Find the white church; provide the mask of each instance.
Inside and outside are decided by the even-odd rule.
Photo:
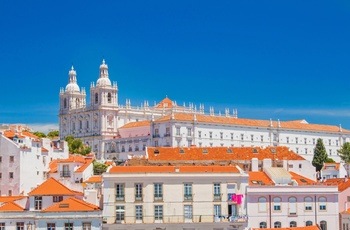
[[[203,103],[199,106],[199,110],[192,104],[180,106],[167,97],[157,104],[150,106],[146,100],[141,107],[131,107],[130,100],[126,100],[126,105],[118,105],[118,87],[116,83],[112,84],[108,74],[108,67],[104,59],[100,67],[100,73],[96,83],[90,84],[90,105],[86,101],[86,91],[77,84],[77,74],[73,67],[69,72],[69,80],[65,89],[60,88],[59,131],[61,140],[70,135],[82,139],[84,143],[90,145],[97,158],[102,159],[125,160],[132,156],[142,156],[146,154],[145,150],[146,146],[179,147],[187,148],[192,146],[207,147],[223,146],[232,147],[254,146],[263,148],[267,146],[287,146],[296,153],[311,161],[313,156],[313,152],[317,139],[321,138],[327,150],[328,155],[337,162],[341,162],[337,152],[343,143],[349,141],[350,131],[343,129],[340,125],[336,126],[316,124],[310,124],[305,120],[279,121],[238,118],[236,109],[231,115],[227,108],[224,114],[214,114],[214,108],[210,107],[209,113],[205,112]]]

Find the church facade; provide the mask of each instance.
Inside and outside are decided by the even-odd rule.
[[[343,143],[349,141],[350,132],[339,126],[311,124],[304,120],[284,121],[261,120],[238,118],[235,109],[231,115],[227,108],[224,114],[215,114],[212,106],[207,114],[204,110],[204,105],[200,105],[198,110],[193,104],[180,106],[174,101],[167,98],[151,107],[146,100],[141,107],[132,107],[129,99],[125,105],[118,104],[118,88],[116,83],[111,83],[108,72],[108,67],[103,59],[97,82],[90,85],[90,104],[86,103],[86,92],[84,88],[80,89],[77,83],[77,74],[73,67],[69,72],[69,80],[65,89],[61,88],[60,93],[59,126],[60,139],[63,139],[69,135],[82,139],[85,144],[92,146],[92,150],[96,155],[97,159],[126,159],[131,156],[145,155],[146,146],[181,147],[201,146],[209,148],[219,146],[233,147],[252,146],[260,147],[273,146],[286,146],[306,159],[312,160],[314,146],[318,138],[323,139],[328,155],[336,161],[340,161],[337,151]]]

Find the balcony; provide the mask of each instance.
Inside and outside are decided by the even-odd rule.
[[[154,194],[154,201],[162,201],[163,199],[163,195],[161,194]]]
[[[185,194],[184,196],[184,200],[187,201],[192,201],[193,197],[192,198],[192,194]]]
[[[160,138],[160,135],[159,134],[155,134],[154,133],[153,138]]]
[[[69,171],[61,171],[60,173],[60,177],[71,177],[71,172]]]
[[[117,194],[116,197],[116,201],[124,201],[125,197],[123,194]]]
[[[142,195],[143,194],[135,194],[135,201],[142,201],[143,200]]]
[[[166,133],[165,132],[164,137],[170,137],[170,133]]]
[[[221,201],[221,194],[214,194],[213,199],[215,201]]]

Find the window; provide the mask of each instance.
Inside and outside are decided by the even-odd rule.
[[[313,202],[311,197],[306,197],[304,201],[305,203],[305,211],[309,211],[312,210],[312,202]]]
[[[251,135],[251,141],[254,141],[254,135]]]
[[[286,137],[286,140],[288,144],[289,142],[289,137]]]
[[[86,128],[89,129],[89,121],[86,121]]]
[[[0,180],[2,177],[2,173],[0,173]]]
[[[309,153],[308,152],[308,149],[306,147],[305,149],[305,154]]]
[[[295,138],[295,143],[298,143],[298,137]]]
[[[63,200],[63,196],[53,196],[53,202],[61,202]]]
[[[162,188],[162,184],[158,183],[154,184],[154,200],[161,200],[163,199]]]
[[[221,205],[214,205],[214,216],[221,216]]]
[[[124,184],[116,184],[116,201],[124,201],[124,194],[125,196],[124,188]]]
[[[263,136],[263,135],[260,136],[261,142],[263,142],[264,141]]]
[[[107,98],[108,99],[108,103],[111,103],[112,100],[111,93],[108,93]]]
[[[231,134],[231,140],[235,139],[234,138],[234,134],[232,132]]]
[[[265,222],[260,222],[259,224],[259,228],[267,228],[267,223]]]
[[[154,131],[154,137],[160,137],[159,134],[159,129],[156,128]]]
[[[191,147],[192,143],[192,140],[188,140],[188,147]]]
[[[315,138],[313,138],[312,143],[313,141],[313,145],[315,145]]]
[[[68,99],[64,98],[64,108],[67,108],[67,100]]]
[[[8,196],[12,196],[12,190],[8,190]]]
[[[339,144],[339,140],[336,140],[336,146],[340,145]]]
[[[170,127],[166,127],[166,131],[165,136],[170,136]]]
[[[304,138],[304,144],[307,144],[307,138]]]
[[[274,228],[281,228],[281,222],[277,221],[278,222],[274,222]]]
[[[184,205],[184,218],[188,220],[192,220],[192,205]]]
[[[328,140],[329,144],[330,146],[331,144],[331,139]]]
[[[325,197],[320,197],[319,200],[319,209],[322,210],[326,210],[326,203],[327,201]]]
[[[306,221],[306,226],[312,226],[313,224],[313,222],[311,221]]]
[[[6,223],[2,222],[0,224],[0,230],[5,230],[5,224]]]
[[[119,205],[117,205],[116,208],[116,221],[124,221],[125,213],[125,206]]]
[[[135,200],[138,201],[142,200],[142,185],[141,183],[137,183],[136,185],[135,183]]]
[[[296,201],[297,201],[295,197],[290,197],[289,200],[289,215],[296,215],[297,207],[297,205]]]
[[[155,140],[154,142],[154,146],[157,147],[159,146],[158,140]]]
[[[291,221],[290,223],[290,227],[297,227],[297,225],[296,221]]]
[[[273,198],[274,206],[274,210],[276,211],[280,211],[281,209],[281,198],[277,197],[275,197]]]
[[[209,137],[211,140],[212,136],[212,132],[209,132]]]
[[[155,220],[162,220],[163,218],[163,205],[155,205],[154,208],[154,216]]]
[[[10,163],[12,163],[14,162],[14,156],[10,156],[10,161],[9,159]]]
[[[142,205],[136,205],[135,208],[135,214],[136,220],[142,220],[143,218],[143,214]]]
[[[296,153],[299,153],[299,148],[296,148]]]
[[[126,146],[122,145],[121,152],[125,152],[125,147]]]
[[[98,103],[98,93],[95,93],[95,104]]]
[[[187,128],[187,136],[191,136],[192,132],[192,129],[191,128]]]
[[[223,139],[223,132],[220,132],[220,139]]]
[[[176,135],[179,136],[180,136],[180,127],[176,127]]]
[[[24,230],[24,222],[16,222],[16,230]]]
[[[192,200],[192,184],[184,184],[184,198],[185,202],[187,200]]]
[[[332,155],[332,149],[329,149],[329,155]]]
[[[91,230],[91,223],[89,222],[84,222],[82,223],[83,227],[83,230]]]
[[[9,172],[9,178],[12,179],[14,178],[14,173],[13,172]]]
[[[201,131],[198,131],[198,137],[201,138]]]
[[[42,196],[35,196],[34,199],[35,206],[35,210],[41,210],[42,208]]]
[[[327,230],[327,222],[326,221],[322,221],[321,220],[320,225],[321,230]]]
[[[2,161],[2,156],[0,156],[0,164]]]
[[[217,183],[215,184],[214,185],[214,200],[221,200],[221,196],[220,185],[221,184]]]
[[[244,134],[241,134],[241,139],[243,142],[244,138]]]
[[[264,197],[260,197],[259,200],[259,212],[266,212],[267,210],[267,199]]]
[[[55,223],[47,223],[47,230],[55,230]]]

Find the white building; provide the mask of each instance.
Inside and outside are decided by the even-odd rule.
[[[224,229],[243,229],[247,226],[245,194],[248,179],[248,175],[236,166],[114,166],[109,169],[107,173],[103,174],[104,188],[103,217],[106,224],[103,228],[114,229],[186,229],[211,229],[215,228]]]
[[[32,230],[37,229],[41,230],[54,229],[60,230],[69,229],[98,230],[102,229],[102,212],[99,207],[86,202],[82,200],[83,194],[70,189],[63,185],[53,178],[50,178],[42,184],[29,193],[29,197],[24,196],[20,197],[0,197],[0,226],[2,229],[13,230]]]
[[[341,161],[336,152],[344,142],[349,141],[350,132],[337,126],[310,124],[306,120],[280,121],[247,119],[237,118],[237,113],[235,109],[231,115],[227,108],[224,114],[215,114],[214,108],[210,107],[209,114],[205,114],[204,105],[200,105],[198,111],[193,104],[178,106],[176,102],[166,98],[159,103],[151,107],[147,101],[137,107],[132,107],[130,100],[126,99],[126,105],[118,105],[118,90],[116,82],[112,85],[108,73],[108,67],[103,60],[100,66],[100,74],[96,84],[92,83],[90,87],[90,104],[86,104],[86,93],[84,88],[80,89],[77,83],[76,71],[72,68],[69,72],[69,81],[65,89],[61,88],[60,95],[59,130],[61,139],[69,135],[73,135],[92,147],[98,158],[121,159],[127,159],[127,155],[144,155],[144,146],[179,146],[183,147],[193,145],[206,147],[213,146],[287,146],[308,160],[312,160],[314,146],[318,138],[322,138],[327,150],[328,155],[336,161]],[[128,125],[132,122],[136,124]]]
[[[342,163],[324,163],[324,165],[321,171],[321,175],[322,179],[338,178],[342,178],[347,177],[347,171]]]
[[[249,227],[256,228],[280,228],[297,227],[319,225],[321,230],[334,229],[339,229],[338,192],[338,186],[334,185],[326,185],[316,182],[292,172],[288,172],[283,168],[267,168],[262,172],[249,172],[249,185],[247,188],[247,202],[249,217]]]
[[[0,194],[9,196],[13,195],[26,194],[38,185],[47,179],[47,174],[49,170],[49,164],[52,159],[68,158],[68,147],[66,141],[52,141],[47,138],[42,138],[40,139],[34,135],[28,132],[16,132],[11,130],[3,132],[0,136]]]

